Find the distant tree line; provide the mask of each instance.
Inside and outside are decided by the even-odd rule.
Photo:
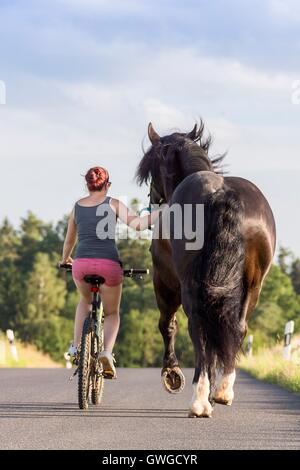
[[[28,213],[17,229],[5,218],[0,225],[0,330],[13,329],[20,340],[33,344],[56,360],[61,361],[72,337],[74,313],[78,296],[71,276],[59,272],[56,267],[61,255],[63,242],[67,224],[67,216],[55,224],[43,222],[31,212]],[[162,362],[163,344],[158,328],[159,313],[157,308],[150,274],[142,280],[125,279],[124,283],[121,310],[121,326],[115,350],[119,366],[137,367],[160,366]],[[250,331],[254,333],[257,346],[270,345],[282,339],[285,322],[294,318],[296,330],[300,330],[300,259],[295,257],[289,250],[282,248],[279,253],[278,263],[273,265],[263,287],[259,304],[250,323]],[[131,239],[119,241],[118,248],[125,267],[152,267],[148,240]],[[179,359],[184,366],[193,366],[193,349],[187,331],[187,320],[181,309],[178,314],[179,332],[177,336],[176,348]]]

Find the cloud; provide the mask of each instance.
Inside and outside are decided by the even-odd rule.
[[[96,12],[101,12],[101,13],[109,11],[114,13],[118,15],[123,12],[129,13],[143,11],[150,6],[144,1],[142,2],[138,0],[114,0],[113,4],[110,0],[56,0],[56,2],[59,6],[59,4],[80,10]]]
[[[269,0],[268,2],[269,10],[272,16],[278,20],[285,23],[289,22],[291,24],[300,22],[300,5],[298,0]]]
[[[163,135],[177,128],[188,131],[199,116],[203,117],[207,128],[214,136],[213,154],[229,151],[226,160],[231,173],[254,177],[264,170],[266,175],[261,184],[267,186],[272,171],[280,175],[287,167],[291,173],[300,168],[298,150],[300,145],[299,124],[300,106],[291,105],[292,83],[297,80],[299,43],[297,22],[300,17],[298,2],[268,0],[199,2],[195,0],[164,2],[159,1],[101,0],[30,0],[26,2],[2,2],[0,8],[2,22],[0,48],[2,66],[0,80],[5,80],[7,87],[7,104],[0,107],[0,126],[1,192],[6,203],[1,213],[13,214],[15,220],[30,207],[45,218],[57,218],[67,211],[82,188],[81,174],[90,166],[100,163],[109,168],[112,176],[114,194],[147,195],[146,189],[138,190],[133,181],[133,175],[142,153],[141,142],[144,138],[147,147],[147,124],[151,120],[159,133]],[[21,199],[17,192],[14,199],[4,197],[10,191],[12,177],[16,187],[24,189]],[[283,199],[288,198],[289,182],[287,178],[283,183]],[[44,192],[45,176],[52,186],[49,191]],[[271,196],[276,203],[277,184]],[[66,178],[71,182],[66,189]]]
[[[274,166],[274,153],[288,144],[290,149],[284,162],[300,167],[292,147],[299,144],[298,133],[294,134],[299,117],[300,108],[291,105],[291,87],[294,76],[279,71],[273,73],[255,68],[230,59],[205,56],[192,48],[162,48],[153,58],[152,51],[140,45],[127,44],[123,45],[114,41],[112,45],[99,46],[99,56],[111,57],[110,66],[112,77],[110,83],[100,76],[96,79],[70,81],[27,77],[19,83],[16,93],[20,93],[19,105],[10,105],[10,97],[6,107],[1,109],[0,129],[3,135],[0,158],[34,156],[40,158],[58,158],[63,155],[72,157],[76,156],[104,154],[116,157],[135,155],[134,162],[140,154],[140,143],[146,132],[146,127],[150,119],[161,134],[176,128],[189,129],[200,115],[210,123],[210,129],[215,136],[217,148],[222,151],[226,148],[238,148],[244,155],[252,142],[260,142],[264,151],[264,166]],[[252,158],[251,164],[260,166],[260,162]],[[283,165],[279,157],[276,165]],[[277,143],[274,151],[272,139]],[[120,55],[121,61],[115,61]],[[13,137],[18,134],[18,141]]]

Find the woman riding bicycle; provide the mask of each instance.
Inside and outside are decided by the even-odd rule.
[[[108,171],[102,167],[93,167],[86,173],[85,178],[89,195],[76,202],[69,219],[67,233],[64,243],[61,264],[72,263],[72,271],[73,279],[80,294],[80,300],[76,310],[73,341],[69,349],[70,356],[75,357],[80,343],[83,324],[91,309],[92,294],[89,285],[83,280],[86,274],[95,274],[103,277],[106,281],[100,288],[101,297],[105,314],[104,325],[104,349],[100,355],[100,360],[106,375],[116,378],[115,361],[112,352],[117,336],[120,322],[119,311],[122,289],[123,273],[115,240],[115,231],[117,218],[137,231],[145,230],[157,220],[160,211],[154,211],[149,215],[141,217],[131,214],[128,208],[119,200],[106,196],[111,183],[110,184]],[[78,237],[78,243],[74,261],[70,258]]]

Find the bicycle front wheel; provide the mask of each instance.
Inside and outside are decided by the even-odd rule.
[[[91,338],[92,334],[91,323],[91,319],[90,317],[85,320],[82,333],[80,353],[80,357],[78,371],[78,401],[80,409],[88,409],[89,404],[89,400],[91,388],[91,352],[92,342]]]

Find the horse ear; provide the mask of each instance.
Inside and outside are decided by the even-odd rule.
[[[194,126],[194,128],[190,132],[186,134],[188,138],[193,139],[191,140],[195,140],[195,139],[197,135],[197,122]]]
[[[151,122],[150,122],[148,126],[148,135],[149,139],[153,145],[154,144],[160,142],[160,137],[154,129]]]

